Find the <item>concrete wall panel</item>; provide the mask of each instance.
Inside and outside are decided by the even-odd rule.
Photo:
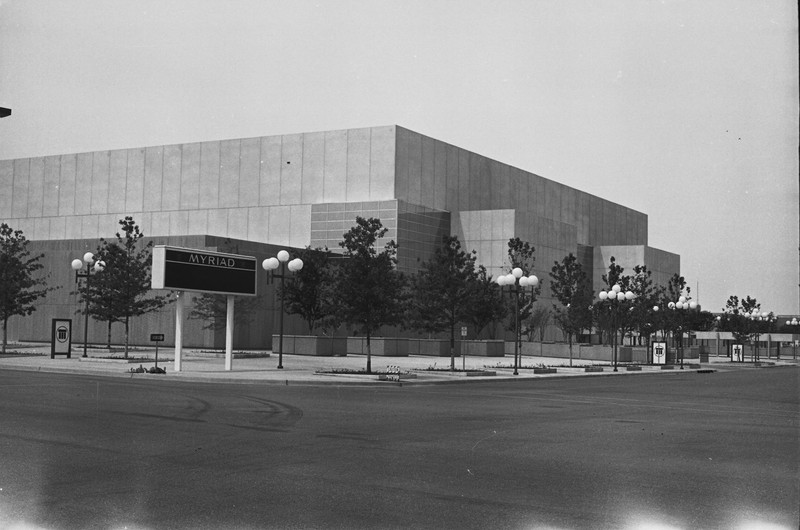
[[[0,212],[7,212],[12,212],[13,198],[14,166],[15,164],[13,160],[0,160]],[[9,215],[6,213],[2,214],[5,215]]]
[[[281,137],[277,136],[261,137],[260,185],[259,198],[259,205],[265,206],[279,204],[280,198],[281,145]]]
[[[208,210],[203,209],[189,210],[188,226],[189,233],[198,234],[205,234],[209,233],[208,226]]]
[[[90,187],[88,190],[91,196],[90,212],[94,214],[101,214],[108,213],[109,188],[110,166],[110,155],[109,151],[101,151],[93,153],[93,160],[91,182]],[[88,238],[94,236],[84,236]]]
[[[324,182],[325,133],[305,133],[303,143],[302,179],[301,188],[301,202],[306,203],[315,203],[322,202],[323,198]]]
[[[201,144],[197,143],[185,144],[181,146],[181,197],[180,204],[182,210],[194,210],[200,206],[200,176]]]
[[[302,170],[303,142],[303,134],[283,135],[282,138],[280,180],[280,205],[298,204],[301,200]]]
[[[434,140],[434,157],[433,180],[433,190],[432,207],[441,210],[446,210],[447,194],[447,144],[438,140]]]
[[[259,138],[251,138],[241,140],[240,151],[240,166],[239,189],[238,205],[242,207],[257,206],[259,203],[259,188],[260,170],[261,142]]]
[[[291,236],[291,206],[274,206],[269,209],[269,219],[268,223],[269,229],[269,241],[274,244],[279,245],[289,245],[289,241]]]
[[[347,154],[346,200],[349,202],[364,201],[368,201],[370,193],[369,189],[370,181],[370,129],[354,129],[348,131]]]
[[[181,146],[177,145],[164,146],[163,158],[162,181],[162,211],[177,210],[180,206],[181,182]],[[169,235],[169,231],[164,234]]]
[[[99,237],[99,220],[97,215],[85,215],[80,217],[81,224],[80,231],[80,238],[86,238],[95,239]]]
[[[220,151],[221,149],[220,142],[204,142],[199,145],[199,162],[197,167],[198,177],[196,193],[196,207],[203,208],[218,208],[220,204],[220,174],[221,156]]]
[[[348,144],[347,135],[347,131],[330,131],[325,133],[325,139],[324,180],[323,191],[324,202],[342,202],[346,201],[347,170],[347,150]]]
[[[303,248],[310,244],[311,224],[311,205],[298,205],[290,207],[290,237],[288,245],[298,248]]]
[[[411,132],[401,127],[397,127],[396,132],[396,162],[395,185],[395,197],[406,200],[409,192],[409,166],[410,162],[409,147],[409,137]]]
[[[143,202],[143,211],[160,211],[162,208],[163,186],[163,163],[164,151],[163,147],[153,147],[145,149],[145,154]],[[62,183],[63,181],[64,169],[63,158],[62,161]]]
[[[118,212],[125,211],[126,207],[126,191],[128,150],[115,150],[109,152],[109,173],[108,198],[105,212]]]
[[[395,186],[394,177],[396,146],[395,126],[371,128],[370,171],[369,200],[390,200],[394,198],[394,190]]]
[[[50,226],[49,228],[50,234],[48,239],[55,240],[60,240],[67,239],[66,234],[66,217],[51,217],[50,220]]]
[[[469,201],[470,160],[470,152],[458,148],[457,155],[458,153],[457,201],[453,209],[464,210],[477,209],[479,208],[472,208]]]
[[[184,235],[189,233],[189,211],[171,211],[169,214],[169,235],[173,236],[176,235]]]
[[[124,210],[130,212],[144,210],[144,186],[145,180],[144,173],[145,153],[144,149],[130,149],[127,153],[125,200]]]
[[[208,211],[208,227],[207,229],[209,234],[222,235],[224,236],[228,231],[228,217],[226,209],[212,209]]]
[[[269,224],[269,208],[265,207],[254,207],[252,208],[248,208],[248,236],[246,239],[250,241],[263,242],[268,242]]]
[[[407,143],[408,169],[408,187],[406,196],[397,196],[401,199],[413,204],[423,204],[422,199],[422,135],[411,131],[407,131],[406,139]]]
[[[28,200],[27,217],[38,217],[42,216],[43,209],[43,205],[45,169],[45,165],[44,158],[30,158],[28,193]]]
[[[435,145],[436,141],[431,138],[426,136],[421,136],[421,161],[420,200],[419,204],[429,207],[434,207],[435,201]]]
[[[446,188],[446,203],[443,209],[455,212],[460,210],[458,201],[459,199],[459,150],[454,146],[448,144],[446,147],[446,155],[447,159],[446,166],[447,177]]]
[[[30,169],[30,159],[20,159],[14,161],[11,217],[20,219],[27,217],[28,203],[28,192]]]
[[[150,235],[155,237],[158,236],[168,236],[170,229],[170,212],[152,212],[150,231]]]
[[[34,229],[32,233],[26,234],[26,238],[36,240],[45,240],[50,239],[50,217],[38,217],[33,219],[34,223]]]
[[[240,162],[241,144],[240,140],[228,140],[220,142],[220,166],[219,189],[219,207],[238,207],[240,182],[239,178],[240,172]]]
[[[232,208],[227,210],[228,215],[228,219],[226,236],[232,238],[246,240],[248,232],[248,211],[244,208]]]

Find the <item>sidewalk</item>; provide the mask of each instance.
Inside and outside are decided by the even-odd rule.
[[[124,361],[120,351],[109,352],[105,349],[89,348],[87,358],[82,358],[83,348],[73,348],[72,357],[58,356],[50,358],[49,345],[33,344],[13,344],[7,348],[12,354],[0,358],[0,370],[20,370],[179,381],[294,385],[345,384],[376,385],[407,384],[431,384],[507,380],[525,380],[546,378],[680,373],[679,365],[668,371],[658,366],[641,365],[641,371],[628,371],[626,365],[619,364],[617,373],[608,362],[574,359],[570,368],[568,359],[532,356],[522,358],[518,376],[513,374],[513,356],[499,357],[469,357],[455,359],[455,372],[449,371],[451,358],[423,356],[394,357],[372,356],[372,374],[330,373],[336,371],[363,371],[366,367],[366,355],[349,355],[345,357],[323,357],[283,355],[283,369],[278,369],[278,355],[270,352],[247,352],[245,356],[234,354],[231,370],[225,370],[225,353],[188,349],[183,351],[180,372],[174,372],[173,361],[174,349],[161,347],[158,352],[158,367],[166,370],[166,374],[132,373],[131,368],[149,369],[155,365],[155,348],[135,348],[128,353],[132,360]],[[699,364],[685,360],[683,372],[714,371],[721,369],[753,367],[753,363],[732,363],[725,357],[710,357],[709,363]],[[762,359],[762,366],[797,365],[793,360]],[[535,374],[533,369],[544,366],[556,369],[556,373]],[[603,372],[585,372],[585,366],[602,366]]]

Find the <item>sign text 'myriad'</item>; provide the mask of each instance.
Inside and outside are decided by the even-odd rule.
[[[232,258],[204,255],[194,254],[190,254],[189,258],[189,262],[207,265],[231,268],[236,265],[236,260]]]

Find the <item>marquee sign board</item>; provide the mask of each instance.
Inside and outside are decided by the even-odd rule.
[[[152,261],[151,288],[233,295],[256,296],[257,261],[255,257],[159,245],[153,248]]]

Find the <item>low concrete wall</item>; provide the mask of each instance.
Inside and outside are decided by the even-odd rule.
[[[377,356],[404,357],[409,355],[409,339],[405,338],[375,337],[370,337],[371,354]],[[367,355],[366,341],[366,337],[347,337],[347,354]]]
[[[318,356],[346,356],[347,352],[347,337],[341,337],[318,336],[308,335],[288,335],[284,334],[283,341],[283,353],[288,354]],[[279,335],[272,335],[273,353],[280,353],[280,339]]]

